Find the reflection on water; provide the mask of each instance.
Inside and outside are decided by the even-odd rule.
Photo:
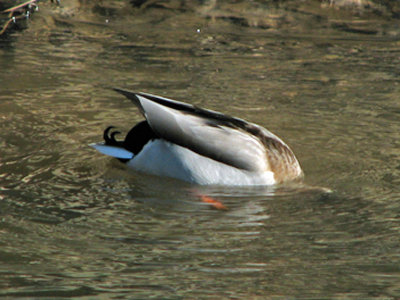
[[[290,12],[276,8],[268,11],[269,21],[262,20],[260,8],[248,11],[253,19],[237,7],[184,6],[178,14],[174,7],[153,7],[121,13],[119,4],[112,10],[77,8],[70,3],[58,9],[42,7],[25,31],[16,33],[0,45],[0,76],[0,295],[15,298],[69,297],[170,298],[315,298],[394,299],[400,296],[398,259],[399,163],[399,55],[397,19],[382,20],[377,17],[357,22],[351,14],[341,23],[319,7],[305,7]],[[173,180],[129,172],[120,164],[96,153],[86,145],[101,139],[103,127],[113,124],[125,132],[142,118],[127,100],[111,91],[111,86],[121,86],[167,96],[238,116],[263,125],[286,140],[296,153],[306,174],[305,184],[252,188],[195,186]],[[225,211],[219,211],[200,201],[199,194],[214,197],[229,208]]]

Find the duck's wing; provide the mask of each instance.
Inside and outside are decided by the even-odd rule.
[[[287,147],[280,139],[265,129],[257,125],[213,111],[199,108],[189,104],[145,93],[138,93],[116,88],[115,90],[130,99],[142,112],[153,131],[160,137],[170,142],[187,148],[199,154],[240,169],[251,171],[270,171],[270,167],[265,146],[265,140],[274,140],[274,145],[277,144]]]

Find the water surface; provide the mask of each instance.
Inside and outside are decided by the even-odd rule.
[[[0,44],[0,295],[12,298],[171,298],[278,299],[289,298],[394,299],[400,297],[399,239],[400,183],[399,136],[400,52],[398,20],[312,7],[309,11],[257,10],[256,18],[250,10],[243,20],[235,18],[235,6],[226,11],[204,5],[186,9],[150,7],[137,10],[116,2],[115,7],[104,10],[83,5],[77,7],[66,0],[60,8],[43,3],[26,30],[13,33]],[[166,96],[227,113],[261,124],[284,139],[296,153],[306,174],[304,185],[257,188],[203,187],[126,171],[122,165],[94,151],[87,144],[100,140],[105,126],[114,125],[124,132],[143,118],[130,102],[111,90],[113,85]],[[228,211],[218,211],[201,202],[198,194],[213,196],[228,206]],[[331,193],[307,187],[327,187]]]

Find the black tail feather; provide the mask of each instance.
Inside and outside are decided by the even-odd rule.
[[[114,128],[116,127],[112,126],[108,126],[104,131],[103,136],[106,145],[123,147],[123,142],[121,141],[117,141],[115,138],[116,135],[121,133],[119,131],[109,132]]]

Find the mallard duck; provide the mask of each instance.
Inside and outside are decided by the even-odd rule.
[[[115,88],[114,90],[129,98],[139,109],[145,118],[130,130],[123,141],[117,140],[115,136],[120,133],[111,126],[105,129],[103,136],[104,142],[90,145],[102,153],[116,158],[134,170],[155,175],[170,177],[189,182],[202,185],[272,185],[301,178],[303,173],[299,163],[291,149],[278,137],[266,129],[260,126],[235,117],[174,100],[141,92],[137,93],[123,89]]]

